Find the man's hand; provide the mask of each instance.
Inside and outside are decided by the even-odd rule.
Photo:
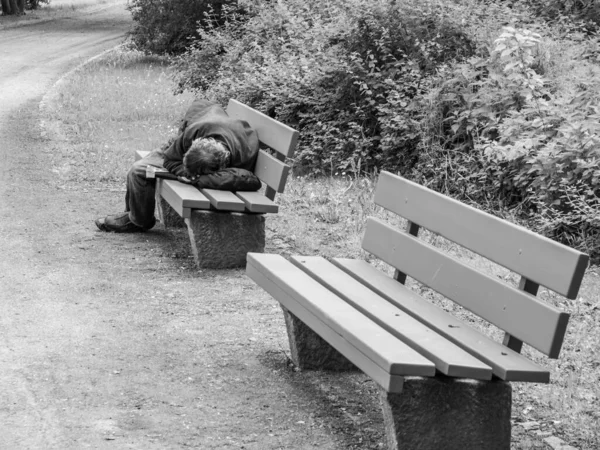
[[[199,176],[200,175],[194,175],[196,176],[189,177],[179,176],[177,177],[178,181],[179,181],[186,184],[193,184],[198,180]]]

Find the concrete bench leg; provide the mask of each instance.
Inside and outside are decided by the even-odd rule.
[[[251,252],[264,252],[265,242],[265,217],[261,214],[251,214],[232,212],[223,212],[203,210],[192,210],[190,218],[185,220],[187,224],[192,250],[197,267],[202,268],[222,269],[227,268],[243,267],[246,263],[246,253]]]
[[[402,393],[392,394],[380,389],[380,397],[383,410],[388,450],[428,450],[432,449],[463,450],[510,450],[511,428],[510,420],[512,391],[509,383],[501,381],[482,382],[468,379],[406,377]]]
[[[316,369],[338,371],[348,371],[359,370],[358,368],[299,319],[282,306],[287,330],[292,360],[296,366],[302,369]]]
[[[184,219],[159,195],[157,195],[156,199],[157,219],[162,223],[165,228],[181,228],[186,226]]]

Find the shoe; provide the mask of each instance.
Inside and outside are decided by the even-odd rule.
[[[136,225],[130,220],[128,211],[120,214],[114,215],[110,215],[105,218],[96,219],[95,222],[96,225],[100,230],[108,232],[119,232],[123,233],[128,232],[143,232],[147,230]]]

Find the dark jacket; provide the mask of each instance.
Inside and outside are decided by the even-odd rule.
[[[231,154],[230,167],[212,174],[200,176],[194,184],[199,187],[226,190],[247,190],[254,191],[260,189],[261,185],[260,180],[252,173],[255,165],[259,147],[259,143],[257,134],[246,121],[230,118],[219,104],[207,100],[197,99],[192,104],[184,116],[179,135],[167,149],[164,153],[164,167],[177,176],[187,176],[182,162],[184,155],[190,147],[193,140],[205,137],[212,137],[224,143]]]

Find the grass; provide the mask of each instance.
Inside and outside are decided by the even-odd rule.
[[[46,113],[48,120],[56,125],[51,127],[68,136],[68,144],[57,150],[52,170],[66,183],[84,183],[89,184],[110,183],[113,187],[122,183],[135,150],[151,150],[159,146],[176,133],[181,115],[191,100],[191,96],[172,96],[169,74],[163,59],[145,56],[141,53],[116,50],[101,61],[93,62],[63,82],[58,99]]]
[[[125,174],[136,150],[150,150],[161,145],[175,133],[180,119],[191,99],[190,95],[173,95],[169,68],[162,60],[120,49],[86,66],[61,84],[56,102],[46,107],[44,114],[49,129],[54,131],[55,157],[52,168],[65,188],[76,189],[91,187],[100,191],[123,190]],[[553,435],[580,449],[600,449],[600,359],[597,354],[600,343],[600,280],[598,267],[591,267],[587,272],[579,297],[570,301],[542,289],[541,298],[571,314],[571,320],[560,359],[551,361],[533,349],[525,348],[524,353],[551,371],[551,383],[547,385],[513,383],[513,449],[546,448],[542,441],[544,437]],[[292,176],[284,193],[279,198],[281,213],[268,218],[268,250],[286,255],[297,254],[364,258],[388,271],[392,270],[359,249],[367,216],[377,216],[396,225],[403,225],[372,202],[376,173],[369,177],[356,178],[345,176],[318,179]],[[514,274],[437,236],[424,232],[424,239],[494,276],[518,282]],[[415,282],[411,286],[442,307],[464,318],[483,331],[499,339],[502,333]],[[528,432],[519,423],[535,423]]]

